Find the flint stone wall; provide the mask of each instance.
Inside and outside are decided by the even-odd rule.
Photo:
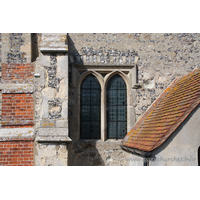
[[[138,70],[138,84],[142,85],[140,89],[134,89],[133,96],[134,101],[132,103],[135,108],[135,112],[134,116],[138,119],[171,82],[176,78],[187,74],[200,66],[199,46],[200,34],[192,33],[162,33],[158,34],[138,33],[131,34],[127,33],[111,34],[80,34],[51,34],[45,33],[43,34],[37,34],[36,40],[37,44],[32,49],[37,48],[35,55],[38,55],[32,63],[34,66],[34,88],[35,118],[35,128],[36,138],[40,138],[40,142],[35,142],[35,165],[130,165],[128,158],[129,154],[120,149],[120,141],[110,140],[104,141],[83,141],[77,139],[77,133],[70,132],[70,137],[75,140],[70,144],[63,143],[63,141],[69,141],[68,132],[68,114],[70,123],[70,131],[76,125],[76,120],[70,121],[74,113],[74,107],[77,106],[74,93],[77,88],[73,88],[71,83],[72,69],[72,65],[92,65],[97,66],[108,65],[112,66],[131,65],[136,61],[136,55],[140,58],[137,62]],[[28,34],[0,34],[0,72],[2,63],[26,64],[31,62],[31,36]],[[69,45],[69,81],[68,78],[68,55],[66,52]],[[1,115],[1,90],[0,92],[0,117]],[[69,91],[69,113],[68,110],[68,93]],[[68,82],[70,87],[68,92]]]
[[[70,33],[68,38],[69,42],[69,53],[70,63],[77,63],[81,56],[87,58],[82,62],[86,63],[92,61],[91,63],[98,63],[95,59],[95,54],[100,57],[100,63],[106,64],[107,57],[110,55],[111,59],[116,65],[121,63],[125,64],[127,59],[129,63],[133,62],[135,54],[139,55],[138,68],[138,83],[142,85],[142,88],[136,90],[137,96],[136,95],[137,103],[135,108],[137,117],[141,116],[153,102],[161,93],[176,77],[183,76],[194,70],[195,68],[200,67],[199,45],[200,37],[200,33],[135,33],[131,34],[127,33],[108,33],[110,34],[102,33],[88,33],[90,34],[82,33]],[[115,63],[113,60],[115,56]]]
[[[76,113],[76,88],[73,88],[72,80],[73,72],[73,65],[92,65],[97,66],[110,65],[133,64],[137,55],[139,58],[137,65],[138,69],[137,74],[137,82],[141,85],[141,89],[134,89],[135,92],[132,92],[134,100],[133,105],[135,108],[136,121],[159,96],[175,78],[185,75],[194,70],[195,68],[200,67],[199,44],[200,38],[200,34],[194,33],[149,33],[135,33],[131,34],[127,33],[96,33],[87,33],[70,33],[68,36],[69,58],[69,79],[70,83],[69,92],[69,110],[70,132],[70,136],[76,138],[77,133],[72,130],[74,130],[75,122],[71,120]],[[71,153],[69,154],[71,165],[91,165],[94,159],[97,165],[130,165],[128,164],[134,165],[132,159],[123,159],[131,154],[123,153],[118,155],[113,153],[108,155],[109,151],[115,148],[115,142],[110,143],[107,149],[106,145],[102,148],[97,144],[102,141],[95,142],[91,142],[91,149],[84,147],[88,143],[78,140],[72,143],[69,149]],[[135,165],[142,165],[144,161],[140,160],[135,162]],[[112,159],[112,162],[106,162],[107,159]],[[120,147],[115,152],[121,152]],[[123,160],[123,162],[118,162],[115,160]],[[103,144],[107,142],[110,140],[101,143]],[[82,147],[84,151],[81,150]]]

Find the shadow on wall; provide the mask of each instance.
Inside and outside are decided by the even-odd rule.
[[[31,62],[37,61],[36,60],[39,55],[38,46],[38,34],[36,33],[31,33]]]
[[[71,142],[68,146],[68,156],[69,154],[68,161],[68,165],[71,166],[104,166],[105,164],[98,151],[96,147],[96,140],[76,140]]]
[[[69,55],[68,59],[69,63],[68,61],[69,65],[69,84],[71,84],[72,76],[72,64],[83,64],[83,59],[82,61],[81,57],[76,48],[73,41],[69,35],[67,33],[68,47],[68,55]]]

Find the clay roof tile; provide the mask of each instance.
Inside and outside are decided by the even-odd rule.
[[[175,79],[172,83],[160,96],[150,107],[129,132],[122,141],[122,145],[128,147],[144,151],[149,152],[160,146],[176,129],[186,118],[192,111],[200,102],[200,68],[185,76],[184,77]]]

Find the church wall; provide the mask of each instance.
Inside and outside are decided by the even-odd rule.
[[[0,35],[0,75],[1,79],[0,90],[0,117],[1,123],[0,127],[1,131],[0,138],[6,155],[9,158],[13,165],[17,165],[7,153],[10,148],[18,148],[18,147],[8,147],[13,144],[3,144],[3,140],[7,142],[22,142],[25,146],[20,148],[32,148],[24,151],[28,151],[29,157],[26,158],[26,162],[19,164],[33,165],[132,165],[132,155],[122,150],[120,146],[122,140],[107,140],[106,135],[106,124],[101,127],[103,136],[100,140],[80,140],[79,129],[79,89],[81,76],[88,70],[98,71],[102,76],[102,83],[105,87],[108,76],[105,76],[113,71],[121,74],[126,81],[127,89],[128,108],[127,119],[128,131],[132,128],[135,123],[168,85],[176,78],[187,74],[200,66],[199,46],[200,34],[158,33],[159,34],[137,33],[132,34],[126,33],[111,33],[107,34],[79,33],[48,33],[39,34],[19,33],[4,33]],[[21,110],[17,115],[17,103],[21,104]],[[143,162],[138,161],[135,165],[139,165]],[[20,149],[12,149],[17,153]],[[11,103],[11,99],[13,99],[12,105],[7,105]],[[10,106],[12,112],[8,111]],[[23,106],[29,106],[24,109]],[[2,161],[6,162],[3,157]]]
[[[115,57],[116,65],[122,63],[124,64],[123,60],[128,60],[129,64],[134,61],[133,55],[134,51],[139,57],[138,66],[138,83],[142,85],[142,88],[136,90],[136,94],[137,104],[135,109],[137,118],[143,114],[151,104],[172,81],[177,77],[183,76],[193,71],[195,67],[200,67],[199,45],[200,37],[200,33],[136,33],[132,34],[126,33],[111,33],[105,34],[95,33],[97,34],[89,33],[69,33],[69,57],[80,57],[86,51],[86,47],[96,51],[99,55],[95,57],[104,57],[107,52],[114,55],[109,57]],[[86,62],[90,63],[90,56],[86,56]],[[97,61],[100,58],[96,58]]]
[[[34,70],[31,61],[31,45],[30,34],[24,33],[2,33],[1,36],[1,82],[0,86],[1,94],[1,102],[0,141],[1,154],[0,159],[0,165],[27,165],[29,166],[34,165],[34,147],[34,133],[33,129],[34,121],[34,114],[33,91],[33,74]]]
[[[103,66],[113,66],[113,70],[117,69],[121,70],[121,65],[134,65],[135,62],[138,68],[137,79],[137,83],[142,87],[137,89],[131,89],[131,96],[133,100],[131,103],[132,109],[128,109],[134,114],[128,120],[134,125],[135,121],[140,117],[163,91],[175,78],[186,75],[195,69],[200,66],[199,48],[200,34],[158,33],[149,34],[147,33],[136,33],[132,34],[126,33],[95,33],[68,33],[69,49],[69,68],[70,72],[69,77],[70,81],[69,90],[69,110],[70,132],[70,137],[72,137],[73,141],[69,149],[74,157],[72,163],[78,163],[86,157],[90,160],[89,156],[90,154],[88,150],[85,156],[78,147],[84,145],[83,141],[79,141],[79,131],[77,128],[75,119],[79,117],[77,109],[77,86],[74,86],[73,80],[80,77],[74,77],[74,73],[76,70],[74,66],[79,65],[94,66],[94,69],[103,68]],[[110,158],[114,161],[116,158],[116,154],[107,155],[107,149],[101,150],[97,144],[98,142],[104,144],[106,141],[98,141],[96,142],[92,142],[93,151],[97,151],[96,155],[100,155],[104,162],[100,162],[105,164],[106,159]],[[108,142],[110,151],[119,142],[117,141]],[[131,165],[133,159],[126,159],[125,165]],[[134,157],[125,151],[125,154],[121,154],[122,157]],[[143,161],[137,161],[136,165],[143,165]],[[74,155],[79,152],[79,156]],[[116,152],[120,152],[119,148]],[[92,165],[91,160],[89,165]],[[113,164],[111,161],[109,165]]]
[[[68,135],[68,57],[67,50],[68,50],[66,34],[50,34],[45,33],[41,34],[37,34],[37,40],[38,44],[34,48],[38,48],[38,52],[33,54],[39,56],[35,58],[34,64],[35,68],[35,79],[34,77],[35,85],[35,131],[36,135],[35,144],[35,164],[41,166],[67,165],[68,159],[67,142],[71,141]]]

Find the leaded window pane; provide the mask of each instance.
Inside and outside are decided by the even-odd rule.
[[[98,106],[91,106],[91,119],[94,121],[100,121],[100,107]]]
[[[83,139],[100,139],[100,104],[101,92],[100,85],[97,79],[92,75],[88,75],[83,81],[81,85],[81,99],[80,118],[81,121],[80,126],[80,138]]]
[[[107,90],[107,130],[108,134],[107,139],[111,138],[120,139],[124,138],[126,134],[127,124],[127,96],[126,85],[123,79],[120,75],[116,75],[112,77],[108,83]]]
[[[108,90],[108,101],[109,105],[117,105],[117,90],[110,90],[112,89]]]
[[[118,137],[120,138],[124,138],[126,134],[126,122],[118,122]]]
[[[90,119],[90,106],[88,105],[82,105],[82,109],[81,120],[84,121],[89,121]]]
[[[90,126],[91,128],[89,120],[87,123],[87,121],[85,122],[86,121],[81,121],[81,125],[80,123],[81,127],[80,125],[81,129],[80,132],[81,130],[81,139],[86,139],[90,138]]]
[[[126,106],[118,106],[118,111],[117,109],[118,113],[118,121],[122,121],[125,122],[126,120]]]
[[[109,106],[108,109],[108,120],[111,121],[117,121],[117,106]]]
[[[116,138],[117,126],[117,122],[115,122],[109,121],[108,126],[108,131],[107,129],[108,133],[108,139],[113,138],[115,139]]]
[[[90,105],[90,91],[86,90],[87,89],[82,89],[81,94],[82,92],[81,104],[84,105]]]
[[[99,107],[100,103],[100,90],[93,90],[95,89],[91,90],[91,105],[98,105]]]
[[[117,99],[118,105],[126,105],[126,90],[119,90],[117,91],[118,93]]]
[[[96,121],[92,121],[90,127],[91,125],[91,131],[90,129],[92,137],[91,139],[100,139],[100,130],[99,132],[100,128],[100,123]]]

